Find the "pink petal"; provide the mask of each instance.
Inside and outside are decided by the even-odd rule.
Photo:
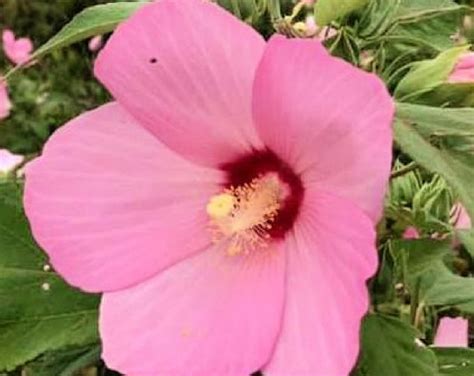
[[[465,208],[461,203],[456,203],[458,204],[455,204],[452,210],[456,221],[455,224],[456,229],[461,230],[467,230],[471,229],[472,225],[472,223],[470,217]]]
[[[277,35],[270,40],[258,70],[254,86],[253,112],[257,127],[264,143],[302,174],[306,185],[321,188],[354,201],[375,220],[381,216],[382,202],[390,172],[392,153],[392,138],[391,125],[394,109],[394,105],[382,81],[375,76],[364,72],[339,59],[331,57],[317,40],[287,39]]]
[[[410,226],[406,228],[403,234],[403,239],[418,239],[420,236],[418,231],[414,226]]]
[[[260,146],[252,121],[251,110],[251,93],[255,70],[263,52],[265,43],[259,34],[215,4],[200,0],[161,0],[145,6],[119,27],[99,55],[95,67],[96,75],[123,106],[127,109],[148,129],[162,141],[180,154],[199,163],[214,166],[222,164],[250,150],[252,146]]]
[[[8,90],[6,82],[0,77],[0,120],[7,118],[10,114],[10,113],[12,106],[8,94]]]
[[[23,162],[24,158],[23,156],[14,154],[5,149],[0,149],[0,175],[3,173],[7,173],[11,171]]]
[[[446,317],[441,319],[438,327],[434,343],[435,346],[442,347],[468,347],[468,327],[469,323],[467,319],[459,318],[452,318]]]
[[[468,53],[461,56],[454,69],[448,78],[448,83],[474,83],[474,53]]]
[[[2,33],[2,41],[4,45],[13,44],[15,40],[15,37],[13,31],[9,29],[4,29]]]
[[[205,252],[170,268],[154,278],[127,290],[104,294],[100,311],[100,328],[103,345],[103,357],[108,366],[123,373],[137,375],[178,375],[247,376],[261,367],[270,357],[280,326],[283,307],[285,254],[281,248],[267,249],[240,256],[228,256],[225,247],[215,246]]]
[[[18,64],[22,64],[26,62],[30,59],[30,54],[33,49],[33,44],[29,38],[25,38],[15,39],[14,33],[10,30],[4,30],[2,36],[4,53],[13,63]]]
[[[472,53],[465,53],[467,54],[462,55],[457,64],[456,68],[459,69],[474,69],[474,52],[470,52]]]
[[[136,123],[134,119],[117,104],[112,103],[78,117],[55,133],[46,145],[43,155],[29,166],[26,172],[25,205],[35,238],[50,256],[53,266],[72,284],[89,291],[96,291],[120,289],[144,280],[166,267],[207,247],[210,241],[205,208],[210,196],[216,193],[221,177],[220,172],[195,166],[173,153]]]
[[[328,376],[347,376],[354,365],[359,351],[359,332],[361,320],[368,308],[368,294],[365,281],[375,272],[377,264],[377,255],[375,245],[375,233],[372,221],[359,209],[346,200],[324,193],[307,192],[303,206],[303,211],[285,250],[288,256],[286,301],[283,328],[272,359],[264,370],[265,376],[301,375]]]

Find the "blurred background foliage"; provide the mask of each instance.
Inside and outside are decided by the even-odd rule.
[[[14,76],[9,83],[11,99],[15,106],[10,117],[4,120],[0,129],[0,148],[7,148],[13,152],[24,154],[37,153],[49,136],[56,128],[84,111],[95,107],[109,99],[106,91],[93,79],[92,70],[93,55],[87,48],[87,43],[81,43],[66,49],[58,50],[43,59],[19,75]],[[86,7],[107,1],[86,0],[35,1],[24,0],[1,0],[0,5],[0,29],[11,28],[17,36],[27,36],[31,38],[36,48],[45,42],[62,28],[73,16]],[[12,67],[4,56],[0,53],[0,72],[5,72]],[[15,108],[22,110],[16,112]]]

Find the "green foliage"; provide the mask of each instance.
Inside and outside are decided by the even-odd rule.
[[[406,274],[405,282],[412,296],[416,296],[418,302],[421,307],[437,306],[454,307],[466,313],[474,313],[474,278],[468,277],[462,277],[453,273],[447,265],[451,264],[451,268],[454,268],[453,261],[454,256],[451,247],[450,242],[428,239],[420,239],[422,240],[400,241],[394,242],[393,247],[393,251],[396,257],[400,258],[399,264],[405,262]]]
[[[14,183],[0,183],[0,332],[0,370],[11,370],[47,351],[56,350],[71,345],[82,345],[96,342],[98,337],[97,330],[97,318],[98,296],[84,294],[67,285],[55,272],[49,270],[48,261],[32,239],[27,221],[22,211],[20,188]]]
[[[315,3],[314,9],[317,23],[322,26],[327,25],[331,22],[340,19],[345,16],[355,11],[360,9],[366,5],[370,0],[340,0],[336,7],[333,0],[320,0]]]
[[[437,370],[437,363],[434,354],[428,349],[422,345],[415,342],[417,335],[416,331],[409,325],[395,318],[384,315],[376,314],[369,314],[365,319],[363,323],[362,334],[362,343],[363,349],[357,370],[353,374],[353,376],[405,376],[409,375],[424,376],[432,376],[436,374]]]
[[[464,150],[466,146],[472,145],[474,134],[474,109],[445,109],[423,106],[400,104],[397,110],[397,117],[394,127],[396,141],[404,152],[411,156],[414,160],[427,169],[444,177],[456,191],[470,215],[474,217],[474,191],[471,187],[474,183],[474,154]]]
[[[437,357],[439,365],[439,376],[472,376],[474,373],[474,350],[465,348],[432,348]]]
[[[98,35],[104,34],[113,31],[118,24],[129,17],[138,9],[146,3],[146,1],[141,1],[137,2],[122,2],[99,5],[88,8],[75,16],[65,27],[46,43],[36,50],[32,56],[32,60],[37,59],[57,49],[62,48],[82,40]]]
[[[45,354],[35,361],[28,364],[23,370],[25,376],[73,376],[77,375],[77,372],[98,362],[100,358],[101,348],[97,345],[93,346],[76,347]]]
[[[468,50],[468,46],[463,46],[461,47],[451,48],[441,53],[434,59],[423,61],[416,64],[411,70],[400,82],[395,91],[395,97],[402,101],[406,101],[411,98],[418,96],[433,89],[447,81],[449,75],[454,68],[460,56]]]

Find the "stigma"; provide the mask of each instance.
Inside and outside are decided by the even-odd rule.
[[[212,239],[214,243],[227,241],[227,253],[232,256],[242,254],[247,254],[254,250],[266,248],[270,240],[270,232],[281,208],[282,203],[288,194],[288,189],[276,174],[265,174],[239,186],[224,189],[222,193],[212,196],[207,205],[206,210],[210,220],[210,227],[212,234]]]

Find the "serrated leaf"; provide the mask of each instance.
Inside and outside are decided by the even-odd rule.
[[[0,183],[0,190],[0,370],[10,370],[35,358],[44,352],[56,350],[68,345],[81,345],[98,342],[97,323],[98,296],[83,293],[70,287],[54,272],[44,268],[47,264],[47,260],[32,238],[21,205],[21,188],[13,183]]]
[[[397,118],[394,125],[395,140],[404,152],[429,171],[440,174],[451,186],[455,190],[469,214],[474,218],[474,192],[472,188],[474,184],[474,154],[457,150],[442,141],[444,136],[455,135],[467,142],[472,139],[474,132],[474,109],[443,109],[425,106],[400,104],[397,107]]]
[[[360,361],[356,373],[357,376],[404,376],[412,375],[421,376],[432,376],[436,375],[437,367],[436,359],[433,352],[429,349],[416,344],[415,340],[417,334],[415,329],[396,318],[378,314],[372,314],[367,316],[364,320],[362,328],[362,347]]]
[[[474,375],[474,349],[464,348],[432,348],[437,358],[439,366],[439,372],[440,376],[470,376]]]
[[[319,0],[315,3],[315,7],[314,11],[317,23],[322,26],[326,25],[333,21],[341,18],[365,6],[370,0]]]

